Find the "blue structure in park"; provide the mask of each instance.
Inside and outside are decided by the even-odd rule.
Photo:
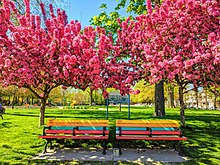
[[[119,92],[109,92],[109,104],[114,104],[112,105],[121,104],[119,103],[124,104],[128,104],[129,99],[128,95],[122,96],[121,96]]]
[[[120,104],[127,104],[128,106],[128,119],[130,119],[130,96],[129,94],[124,96],[121,96],[119,92],[110,92],[109,94],[109,98],[106,99],[106,119],[108,119],[108,110],[109,104],[114,104],[114,105],[122,103]]]

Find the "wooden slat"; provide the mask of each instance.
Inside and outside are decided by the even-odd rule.
[[[154,131],[153,130],[152,135],[179,135],[182,133],[178,131]]]
[[[91,130],[75,130],[75,134],[101,134],[99,135],[103,134],[103,131]],[[46,133],[49,134],[73,134],[73,130],[46,130]],[[109,134],[109,131],[105,131],[104,130],[105,134]]]
[[[116,120],[116,123],[119,124],[132,123],[136,124],[147,123],[172,123],[179,124],[178,121],[174,120]]]
[[[47,126],[108,126],[109,122],[108,120],[60,120],[54,119],[56,120],[49,120],[47,124]]]
[[[154,135],[180,135],[180,132],[178,131],[151,131],[153,132],[147,131],[121,131],[121,134],[124,135],[151,135],[149,134]]]
[[[124,135],[149,135],[150,133],[150,131],[121,131],[121,134]]]
[[[97,130],[102,131],[103,130],[103,126],[78,126],[78,130]],[[52,125],[51,130],[74,130],[72,129],[77,127],[76,126],[53,126]],[[108,126],[106,126],[106,130],[108,130]]]
[[[45,130],[46,134],[72,134],[73,132],[73,130],[46,130],[46,132]]]
[[[119,127],[175,127],[175,128],[179,127],[179,123],[177,121],[173,120],[116,120],[116,126]]]
[[[168,124],[164,123],[151,123],[139,124],[129,123],[131,124],[127,123],[123,123],[125,124],[118,124],[115,126],[120,127],[144,127],[155,128],[159,127],[157,128],[163,127],[167,127],[178,128],[178,125],[177,124],[173,124],[169,123],[171,124],[166,123]]]
[[[158,139],[158,141],[162,140],[167,141],[176,141],[183,140],[187,140],[187,138],[185,137],[145,137],[141,136],[143,137],[139,136],[141,137],[133,136],[116,136],[116,139],[119,140],[153,140],[157,141]]]
[[[46,135],[44,136],[39,136],[39,138],[48,139],[82,139],[83,140],[84,139],[91,140],[89,139],[93,140],[91,139],[103,140],[107,140],[108,138],[108,136],[61,136],[57,135],[55,136],[51,135],[53,136],[49,135],[48,136]]]

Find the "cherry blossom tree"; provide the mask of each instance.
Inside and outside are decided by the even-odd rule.
[[[153,84],[163,79],[177,83],[179,90],[180,112],[182,126],[185,126],[185,120],[183,96],[187,86],[190,82],[196,86],[205,86],[210,83],[213,85],[219,83],[219,48],[220,50],[219,44],[220,28],[219,24],[220,8],[218,0],[212,0],[208,1],[204,0],[167,0],[162,3],[160,7],[155,7],[154,11],[150,12],[146,15],[141,15],[136,17],[136,21],[132,21],[128,20],[121,23],[122,30],[118,32],[118,41],[117,45],[121,48],[120,51],[129,54],[133,63],[143,69],[144,73],[142,75]]]
[[[112,42],[111,36],[107,35],[104,30],[99,28],[95,29],[91,27],[86,27],[81,31],[81,24],[77,21],[73,21],[67,22],[67,17],[65,11],[57,10],[56,15],[52,5],[50,5],[50,18],[47,18],[45,12],[44,4],[41,4],[41,6],[43,17],[46,27],[41,26],[42,22],[40,16],[31,14],[30,9],[30,0],[25,0],[26,11],[24,15],[20,15],[15,6],[10,0],[3,0],[3,6],[0,10],[0,47],[0,78],[2,83],[6,86],[11,85],[15,85],[26,88],[33,92],[41,101],[40,118],[40,125],[44,125],[44,117],[46,102],[49,95],[50,91],[58,86],[63,85],[63,89],[67,86],[72,86],[76,88],[85,89],[89,86],[93,86],[94,89],[105,87],[105,82],[102,76],[106,75],[103,68],[106,66],[105,59],[111,52]],[[17,19],[19,24],[15,25],[10,18],[12,14]]]

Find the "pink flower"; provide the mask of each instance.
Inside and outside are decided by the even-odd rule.
[[[68,88],[66,86],[62,86],[62,89],[66,90]]]
[[[149,15],[150,14],[152,13],[152,9],[151,0],[146,0],[146,4],[148,11]]]
[[[186,68],[190,67],[194,64],[193,61],[194,60],[189,60],[184,62]]]
[[[208,37],[209,41],[214,42],[216,41],[216,34],[213,32],[209,34]]]

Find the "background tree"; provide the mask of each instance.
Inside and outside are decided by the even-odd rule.
[[[166,82],[166,89],[168,90],[166,90],[168,94],[167,101],[168,99],[168,107],[173,108],[175,108],[175,91],[174,90],[175,86],[172,84],[168,82],[167,84]]]
[[[90,87],[86,89],[86,92],[89,94],[90,98],[90,105],[92,106],[94,102],[93,96],[94,90],[92,87]]]
[[[217,0],[209,1],[197,1],[193,2],[188,0],[183,2],[179,0],[171,1],[168,0],[163,2],[161,6],[155,9],[154,12],[136,17],[136,22],[128,20],[120,24],[122,30],[118,35],[118,42],[121,47],[125,47],[126,50],[120,50],[123,51],[128,51],[134,61],[144,68],[145,68],[145,77],[153,83],[155,83],[163,79],[166,79],[171,82],[175,81],[179,88],[180,113],[182,126],[185,126],[185,116],[184,111],[185,107],[184,102],[183,95],[187,90],[187,85],[191,83],[196,87],[200,85],[206,86],[209,83],[218,83],[219,65],[219,38],[219,6]]]
[[[46,28],[41,26],[41,17],[30,13],[30,4],[28,0],[25,1],[26,8],[25,15],[20,15],[14,4],[9,1],[5,0],[3,2],[3,8],[0,9],[0,35],[0,77],[3,85],[15,85],[29,89],[37,98],[41,100],[40,119],[40,125],[44,125],[44,117],[46,102],[52,89],[53,89],[61,85],[67,86],[71,86],[85,90],[88,86],[93,86],[94,89],[103,88],[105,83],[110,79],[110,76],[103,78],[106,74],[104,68],[106,67],[105,58],[108,56],[112,49],[112,40],[110,36],[107,36],[105,31],[99,28],[95,29],[91,27],[86,27],[81,32],[81,24],[76,21],[67,22],[67,18],[65,11],[57,10],[57,15],[55,15],[52,5],[50,5],[50,19],[46,17],[46,14],[43,3],[41,7],[45,22]],[[10,13],[14,13],[19,22],[18,26],[13,23],[10,18]],[[107,65],[111,68],[111,62]],[[10,35],[6,32],[10,30]]]
[[[134,103],[145,103],[149,104],[149,105],[154,103],[155,101],[154,94],[155,90],[155,86],[148,83],[147,83],[144,79],[140,81],[136,84],[135,85],[134,89],[140,90],[140,93],[136,95],[134,94],[131,95],[131,101]]]
[[[100,9],[104,10],[98,16],[94,16],[90,21],[92,25],[96,25],[103,27],[108,31],[113,33],[113,37],[114,35],[116,40],[117,36],[117,31],[120,30],[120,27],[117,21],[116,22],[117,18],[120,18],[121,21],[125,20],[125,17],[120,16],[118,12],[121,9],[125,9],[123,8],[127,7],[126,11],[129,13],[130,13],[130,19],[134,19],[132,15],[139,15],[144,13],[145,15],[147,12],[146,7],[146,3],[150,3],[149,2],[145,2],[145,0],[136,1],[134,0],[121,0],[115,8],[115,11],[108,14],[105,11],[106,8],[107,10],[107,6],[106,4],[102,4],[100,7]],[[155,84],[155,114],[160,116],[164,116],[165,114],[164,92],[164,83],[165,82],[161,81]],[[153,1],[154,6],[155,4],[160,5],[160,1]]]
[[[214,96],[213,102],[214,108],[215,111],[217,108],[217,100],[220,95],[220,87],[218,87],[212,86],[214,87],[209,87],[208,89]]]

